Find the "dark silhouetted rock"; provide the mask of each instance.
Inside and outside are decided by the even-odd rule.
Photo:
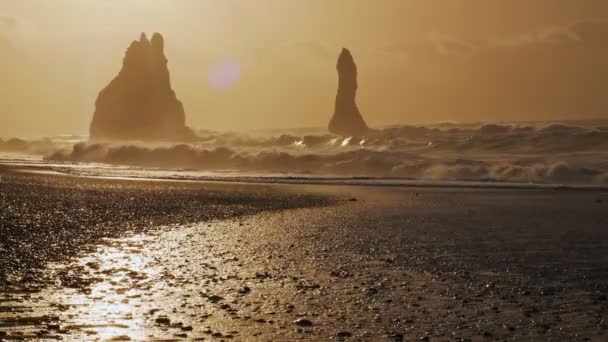
[[[343,49],[338,60],[337,67],[339,78],[339,84],[338,93],[336,99],[335,112],[329,124],[329,131],[334,134],[347,136],[364,135],[369,132],[369,128],[363,119],[356,104],[356,94],[358,86],[357,77],[357,68],[349,49]]]
[[[171,88],[170,77],[164,52],[164,41],[162,36],[156,32],[150,41],[142,32],[140,40],[132,42],[125,55],[122,69],[117,77],[113,79],[109,85],[101,91],[97,99],[95,113],[90,128],[90,138],[96,140],[142,140],[146,141],[175,140],[181,141],[194,139],[194,133],[185,125],[185,115],[182,103],[176,98],[176,94]]]
[[[13,138],[6,141],[1,140],[0,138],[0,151],[4,151],[13,152],[23,151],[27,150],[29,144],[25,141],[17,138]]]

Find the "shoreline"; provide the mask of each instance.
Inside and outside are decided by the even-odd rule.
[[[251,184],[270,185],[276,184],[295,185],[357,186],[370,187],[398,187],[414,189],[418,188],[423,189],[427,188],[446,189],[497,190],[541,190],[564,191],[595,191],[599,192],[608,191],[608,185],[566,184],[542,183],[523,183],[492,181],[446,180],[422,180],[399,178],[358,177],[342,177],[313,175],[309,177],[298,175],[290,176],[286,175],[266,176],[247,175],[239,176],[163,176],[155,177],[131,175],[93,175],[70,173],[68,167],[61,171],[54,167],[31,165],[18,165],[3,163],[0,159],[0,171],[19,173],[59,176],[94,179],[124,181],[145,181],[199,183]],[[171,172],[182,172],[182,170],[161,170],[153,169],[150,171]]]

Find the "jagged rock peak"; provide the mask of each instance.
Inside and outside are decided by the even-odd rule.
[[[140,39],[132,42],[125,55],[122,68],[117,77],[112,80],[109,85],[100,92],[96,102],[96,108],[90,129],[90,138],[96,140],[140,140],[151,141],[166,140],[181,141],[195,139],[195,134],[185,125],[185,112],[182,104],[177,98],[171,87],[170,76],[164,51],[164,41],[162,35],[155,33],[150,42],[142,32]]]
[[[162,53],[164,53],[164,39],[162,35],[158,33],[154,33],[152,37],[151,42],[152,50],[155,51],[159,51]]]
[[[145,33],[142,32],[140,38],[139,43],[145,48],[149,48],[151,46],[149,41]]]
[[[329,123],[329,131],[334,134],[347,136],[362,135],[369,133],[369,129],[362,116],[356,104],[356,94],[358,86],[357,73],[357,67],[351,53],[348,49],[343,48],[338,58],[337,67],[339,82],[334,114]]]

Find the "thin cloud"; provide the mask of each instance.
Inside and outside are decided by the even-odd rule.
[[[449,112],[451,116],[476,118],[489,117],[524,119],[528,117],[586,117],[601,116],[608,112],[608,98],[605,94],[608,83],[608,21],[594,21],[589,20],[575,22],[569,25],[541,29],[518,35],[486,38],[480,42],[437,35],[418,42],[411,42],[386,48],[382,52],[403,55],[406,62],[400,67],[420,70],[424,78],[409,77],[402,82],[407,91],[400,105],[404,108],[415,108],[418,113],[436,113]]]
[[[443,34],[433,34],[421,40],[399,43],[382,48],[381,52],[415,54],[423,52],[444,55],[469,56],[474,53],[493,48],[521,48],[536,45],[569,45],[576,44],[591,47],[597,45],[608,46],[608,21],[587,20],[573,23],[565,26],[549,27],[516,35],[506,36],[491,36],[481,40],[472,40],[462,39]]]
[[[0,32],[11,32],[15,30],[16,30],[17,24],[17,19],[11,16],[4,16],[0,15]]]

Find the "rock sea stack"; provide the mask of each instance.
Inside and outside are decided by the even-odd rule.
[[[139,41],[133,41],[127,50],[123,62],[122,71],[99,93],[96,103],[96,108],[90,128],[90,139],[95,140],[131,140],[154,141],[183,141],[192,140],[196,135],[186,126],[184,108],[171,87],[169,71],[167,67],[167,59],[164,53],[164,38],[156,32],[150,41],[143,32]]]
[[[358,86],[357,77],[357,68],[353,58],[349,50],[344,48],[341,53],[338,60],[337,67],[339,78],[339,83],[338,92],[336,98],[335,112],[329,123],[329,131],[334,134],[345,136],[360,136],[368,133],[369,129],[362,116],[356,104],[356,94]]]

